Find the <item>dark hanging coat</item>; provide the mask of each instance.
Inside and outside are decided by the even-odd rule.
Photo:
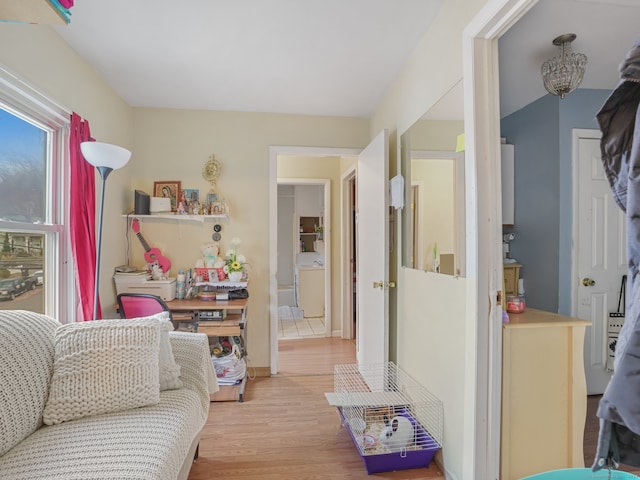
[[[619,462],[640,467],[640,279],[638,275],[640,267],[640,111],[638,107],[640,103],[640,38],[620,66],[621,80],[596,116],[602,133],[601,146],[602,162],[616,202],[626,213],[628,275],[626,317],[616,345],[614,372],[599,404],[597,414],[600,419],[600,428],[597,452],[592,469],[595,471],[607,467],[617,467]]]

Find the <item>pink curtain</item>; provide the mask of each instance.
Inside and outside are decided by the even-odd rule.
[[[93,320],[93,301],[95,278],[96,254],[96,232],[95,228],[96,216],[95,181],[95,168],[85,160],[80,149],[80,144],[85,141],[91,140],[89,123],[74,112],[71,117],[70,146],[70,226],[71,244],[79,303],[77,307],[77,321]],[[102,318],[101,309],[98,301],[97,317]]]

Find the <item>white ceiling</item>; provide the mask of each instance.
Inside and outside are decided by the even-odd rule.
[[[78,0],[72,10],[71,24],[54,27],[71,46],[90,63],[127,103],[133,106],[234,111],[275,112],[299,114],[370,117],[433,20],[444,0],[185,0],[178,2],[167,0]]]
[[[131,106],[292,113],[297,114],[369,117],[433,20],[444,0],[185,0],[181,2],[166,0],[81,0],[73,7],[71,25],[54,27],[73,48],[99,71],[102,76]],[[581,88],[613,89],[618,81],[618,66],[640,33],[640,0],[541,0],[499,40],[501,116],[507,115],[546,94],[540,75],[540,64],[559,51],[551,42],[557,35],[571,32],[577,34],[574,50],[588,55],[587,69]],[[462,85],[460,81],[426,116],[432,119],[463,119]]]

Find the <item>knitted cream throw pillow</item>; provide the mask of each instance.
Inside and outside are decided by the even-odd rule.
[[[63,325],[56,330],[54,365],[48,399],[43,412],[43,423],[51,425],[75,419],[159,403],[159,348],[161,332],[160,324],[156,318],[101,320]]]
[[[180,367],[175,360],[169,338],[169,332],[175,330],[171,322],[169,312],[162,312],[148,318],[156,318],[160,323],[161,333],[159,351],[159,373],[160,391],[166,390],[182,388],[183,384],[180,378],[181,371]]]

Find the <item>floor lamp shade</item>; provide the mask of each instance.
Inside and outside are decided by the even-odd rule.
[[[92,165],[96,167],[107,167],[113,170],[121,168],[129,161],[131,155],[130,151],[122,147],[116,145],[98,142],[83,142],[80,146],[84,158]]]
[[[105,186],[106,180],[111,171],[123,167],[129,160],[131,155],[130,151],[120,146],[98,142],[82,142],[80,146],[82,154],[86,161],[98,169],[101,176],[101,193],[99,207],[96,260],[94,287],[93,307],[93,320],[97,319],[99,282],[101,246]]]

